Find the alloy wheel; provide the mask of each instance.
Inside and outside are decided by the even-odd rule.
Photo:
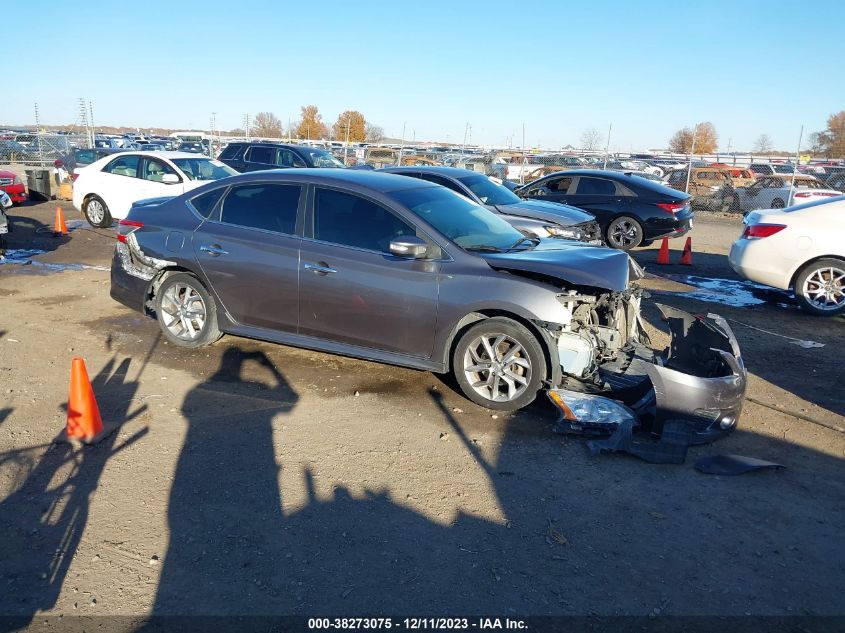
[[[612,223],[608,232],[613,245],[624,249],[632,246],[636,244],[638,237],[638,227],[632,221],[621,218]]]
[[[527,352],[519,342],[505,334],[482,334],[470,343],[464,355],[464,373],[469,384],[480,396],[488,400],[498,402],[507,402],[519,398],[526,390],[531,381],[532,373],[531,362]]]
[[[162,297],[161,308],[164,314],[163,323],[168,330],[177,338],[187,341],[193,341],[201,337],[207,316],[207,312],[205,304],[202,298],[195,288],[187,284],[178,283],[168,288]]]
[[[97,225],[102,223],[105,217],[105,210],[101,202],[96,199],[91,199],[87,205],[87,215],[92,224],[96,224]]]
[[[820,311],[833,311],[841,309],[845,304],[845,269],[829,266],[824,266],[813,271],[805,280],[803,284],[802,293],[806,300]]]

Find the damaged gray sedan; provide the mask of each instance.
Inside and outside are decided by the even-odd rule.
[[[121,223],[112,268],[111,297],[158,320],[166,338],[179,346],[196,347],[213,342],[226,333],[441,373],[452,372],[465,397],[492,410],[511,411],[531,403],[542,388],[611,398],[655,423],[684,416],[697,419],[704,433],[725,433],[735,426],[745,388],[745,372],[735,339],[725,325],[697,335],[697,318],[669,314],[669,319],[693,320],[677,329],[669,353],[655,355],[646,344],[640,317],[641,292],[634,283],[643,272],[626,253],[601,246],[524,235],[495,214],[444,187],[396,175],[350,170],[298,170],[252,172],[215,182],[181,196],[138,202]]]

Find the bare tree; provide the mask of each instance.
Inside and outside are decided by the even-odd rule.
[[[253,124],[250,129],[252,135],[257,137],[276,138],[281,137],[282,133],[282,124],[279,118],[270,112],[260,112],[254,117]]]
[[[587,150],[595,150],[600,147],[604,136],[594,127],[584,130],[580,138],[581,148]]]
[[[381,142],[384,138],[384,131],[382,127],[370,123],[366,123],[365,128],[365,140],[369,142],[377,143]]]
[[[755,152],[764,154],[772,151],[773,145],[771,139],[768,135],[764,133],[759,136],[756,140],[754,144],[754,148]]]

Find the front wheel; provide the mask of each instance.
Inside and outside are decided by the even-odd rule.
[[[837,259],[820,259],[804,267],[796,278],[795,291],[797,297],[803,308],[815,315],[831,316],[845,313],[845,262]]]
[[[84,204],[84,214],[87,220],[93,227],[100,228],[105,228],[110,227],[113,221],[106,203],[102,199],[97,196],[90,196]]]
[[[213,299],[197,278],[190,274],[178,273],[167,278],[159,288],[156,297],[156,315],[163,333],[168,340],[181,347],[195,348],[212,343],[220,338],[221,334],[217,326],[216,313],[216,306]]]
[[[452,360],[452,371],[465,396],[479,405],[498,411],[514,411],[530,404],[535,398],[546,375],[546,364],[542,348],[536,337],[523,325],[507,317],[493,317],[474,324],[465,331],[455,348]]]
[[[627,251],[640,245],[643,240],[643,229],[640,223],[634,218],[627,216],[621,216],[611,221],[606,231],[607,243],[611,247]]]

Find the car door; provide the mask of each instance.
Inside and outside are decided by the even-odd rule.
[[[139,172],[141,182],[139,188],[142,198],[148,198],[164,196],[176,196],[185,192],[184,178],[171,166],[160,159],[149,157],[142,157]],[[178,179],[176,183],[165,183],[163,178],[166,174]]]
[[[300,284],[300,333],[326,340],[428,359],[432,355],[437,314],[440,263],[436,261],[406,259],[389,254],[389,240],[402,235],[418,235],[416,228],[382,204],[359,195],[324,187],[316,187],[301,251]]]
[[[579,175],[570,186],[568,193],[559,197],[558,201],[580,208],[594,214],[604,228],[612,218],[625,210],[626,204],[626,192],[623,186],[607,178]]]
[[[139,155],[126,154],[117,156],[105,166],[91,187],[91,192],[101,197],[106,203],[113,218],[125,218],[133,202],[143,198],[143,182],[137,177],[141,161]]]
[[[301,185],[256,182],[231,186],[220,201],[213,201],[213,209],[208,218],[193,234],[193,247],[196,258],[212,289],[227,312],[238,324],[277,331],[296,333],[298,322],[299,257],[302,209],[304,202]],[[206,208],[204,196],[219,195],[220,188],[199,196],[195,208]]]

